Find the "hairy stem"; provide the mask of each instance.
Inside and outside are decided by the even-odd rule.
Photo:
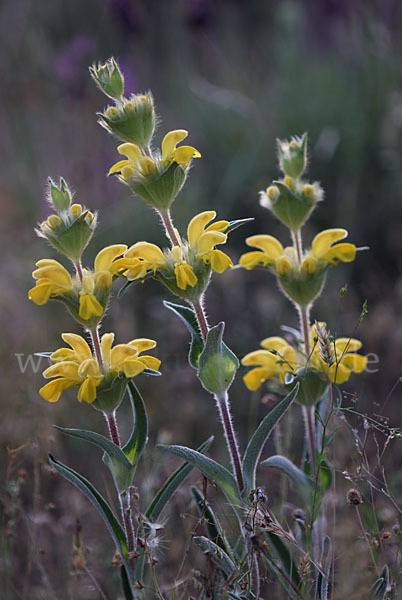
[[[291,231],[291,236],[294,248],[295,248],[299,264],[302,262],[302,252],[303,254],[302,245],[301,233],[299,229],[296,233],[292,230]]]
[[[202,302],[202,298],[197,302],[193,302],[192,304],[201,332],[201,333],[205,343],[207,336],[209,328],[207,317],[203,308]]]
[[[94,329],[89,330],[93,347],[94,353],[100,369],[103,370],[103,358],[102,356],[100,340],[98,328],[94,328]]]
[[[81,260],[79,260],[74,262],[74,266],[78,275],[80,282],[82,283],[83,278],[83,274]]]
[[[131,558],[129,553],[133,554],[135,549],[135,538],[134,531],[131,514],[131,497],[130,492],[131,491],[127,490],[120,494],[119,497],[120,504],[124,525],[125,530],[127,539],[127,548],[129,555],[129,559]]]
[[[227,444],[235,476],[237,481],[238,487],[241,492],[244,487],[244,484],[242,472],[241,463],[238,445],[235,433],[233,427],[230,411],[229,402],[227,391],[223,393],[214,395],[217,405],[222,423]]]
[[[302,412],[304,420],[306,437],[309,453],[311,468],[314,480],[316,475],[316,460],[315,453],[316,455],[315,432],[315,406],[307,407],[303,405],[302,408]]]
[[[180,241],[178,238],[174,228],[169,209],[165,211],[160,211],[159,213],[165,228],[166,234],[170,241],[173,246],[180,246]]]
[[[112,414],[104,413],[108,426],[110,438],[116,446],[121,447],[120,435],[119,434],[116,417],[114,411]]]

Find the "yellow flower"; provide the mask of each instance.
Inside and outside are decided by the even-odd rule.
[[[57,261],[52,259],[41,259],[35,264],[38,268],[32,274],[35,279],[37,279],[35,287],[29,290],[28,294],[28,298],[38,305],[45,305],[50,298],[55,298],[63,294],[69,294],[73,288],[73,282],[69,272]]]
[[[257,366],[243,377],[246,387],[253,391],[257,390],[266,379],[276,378],[283,384],[286,373],[294,373],[299,367],[296,350],[281,337],[275,336],[264,339],[260,344],[264,349],[255,351],[248,354],[241,360],[242,364],[246,366]]]
[[[137,176],[144,177],[158,172],[174,163],[176,163],[186,169],[193,158],[198,158],[202,156],[196,149],[191,146],[181,146],[177,148],[177,144],[187,137],[188,132],[184,130],[175,130],[166,134],[162,142],[161,149],[161,153],[157,153],[154,157],[144,155],[140,147],[132,143],[125,143],[120,145],[117,149],[119,153],[127,158],[118,162],[111,167],[109,171],[109,175],[118,174],[120,178],[126,182]]]
[[[312,245],[312,254],[317,260],[326,262],[332,265],[336,265],[337,261],[346,262],[351,262],[355,259],[356,253],[356,246],[350,243],[341,243],[335,244],[340,240],[346,238],[348,234],[347,230],[339,228],[332,229],[328,229],[321,232],[314,237]]]
[[[42,259],[36,263],[37,268],[33,273],[33,277],[37,279],[36,284],[28,293],[28,298],[38,305],[46,304],[50,298],[58,298],[68,300],[69,309],[74,310],[74,303],[78,301],[77,311],[80,318],[86,321],[94,317],[101,317],[105,310],[108,298],[108,291],[112,285],[114,277],[118,275],[119,265],[115,259],[121,255],[128,247],[123,244],[116,244],[105,248],[98,253],[95,259],[93,271],[86,269],[82,269],[82,282],[76,274],[73,279],[69,272],[58,261],[51,259]]]
[[[367,357],[357,353],[362,346],[362,342],[354,338],[337,338],[331,342],[331,347],[334,358],[334,363],[330,366],[322,359],[317,341],[317,336],[314,324],[311,328],[311,344],[313,349],[311,357],[311,365],[319,371],[323,371],[331,382],[338,384],[348,381],[352,373],[362,373],[365,369],[367,365]]]
[[[295,250],[291,247],[284,248],[280,242],[274,236],[261,234],[248,237],[246,240],[247,245],[260,249],[259,250],[243,254],[240,258],[239,262],[242,267],[248,270],[252,269],[258,266],[266,267],[271,266],[277,271],[279,275],[289,274],[293,271],[295,260]]]
[[[157,358],[150,356],[139,356],[143,351],[153,348],[157,343],[153,340],[143,338],[133,340],[127,344],[119,344],[112,348],[114,333],[103,334],[101,341],[101,346],[103,365],[101,369],[85,339],[75,334],[62,334],[62,339],[71,347],[58,349],[49,357],[54,364],[45,370],[43,374],[46,379],[55,378],[40,389],[40,395],[49,402],[54,402],[58,401],[62,392],[71,387],[78,386],[78,400],[93,403],[96,399],[98,392],[111,385],[115,376],[124,377],[128,379],[136,376],[148,368],[157,371],[161,363]]]
[[[184,291],[189,287],[193,288],[197,285],[201,266],[202,276],[209,275],[209,270],[204,266],[209,264],[213,271],[221,273],[233,265],[229,256],[219,250],[215,249],[215,245],[225,243],[227,239],[227,234],[223,232],[229,227],[230,222],[223,220],[207,225],[216,215],[215,211],[206,211],[195,216],[190,222],[187,229],[188,241],[184,241],[168,250],[162,251],[157,245],[142,241],[133,245],[125,252],[123,257],[114,262],[115,268],[121,271],[130,280],[143,279],[150,271],[154,274],[159,273],[166,278],[174,277],[178,288]],[[175,233],[180,241],[179,232]]]
[[[232,267],[233,264],[229,256],[219,250],[215,249],[215,245],[226,243],[227,239],[227,234],[223,233],[228,229],[230,222],[223,220],[208,225],[216,216],[216,211],[205,211],[195,216],[190,222],[187,229],[187,236],[189,247],[193,253],[205,263],[210,264],[213,271],[220,273],[224,272],[228,267]]]
[[[311,355],[307,357],[301,348],[296,349],[280,337],[270,337],[263,340],[260,344],[264,349],[254,351],[246,355],[241,361],[243,365],[255,367],[243,377],[246,387],[254,392],[268,379],[277,379],[283,384],[287,373],[295,374],[297,370],[303,367],[310,367],[326,378],[330,382],[340,384],[347,381],[352,373],[360,373],[364,371],[367,365],[367,357],[356,353],[363,345],[359,340],[352,338],[338,338],[331,343],[335,363],[329,365],[323,360],[320,354],[320,348],[317,342],[317,334],[314,324],[310,330]],[[325,326],[324,322],[319,324]]]

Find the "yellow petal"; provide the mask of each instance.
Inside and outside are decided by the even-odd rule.
[[[173,151],[171,158],[173,161],[184,167],[186,167],[190,161],[194,158],[200,158],[201,156],[200,152],[194,148],[190,146],[181,146]]]
[[[127,250],[125,254],[125,258],[141,258],[152,263],[164,264],[165,258],[160,248],[154,244],[143,241],[136,243]]]
[[[88,344],[83,337],[76,334],[68,333],[63,333],[61,336],[64,341],[70,345],[78,357],[80,361],[82,361],[92,357],[92,352]]]
[[[274,259],[278,257],[283,254],[284,250],[282,244],[275,237],[268,235],[255,235],[247,238],[246,241],[247,245],[257,248],[261,250],[265,253],[268,258]]]
[[[207,227],[206,227],[205,231],[212,231],[210,230],[225,232],[229,226],[230,222],[225,220],[221,220],[214,223],[213,223]]]
[[[61,394],[64,390],[74,386],[77,383],[61,378],[49,382],[39,390],[39,394],[46,400],[49,402],[57,402],[59,399]]]
[[[261,386],[263,382],[272,377],[266,369],[261,367],[250,370],[247,374],[243,376],[243,380],[247,388],[251,391],[255,391]]]
[[[88,377],[80,386],[77,397],[80,402],[84,401],[88,403],[93,403],[96,398],[96,393],[97,381],[92,377]]]
[[[328,251],[332,244],[340,240],[345,238],[348,234],[347,230],[340,228],[334,228],[332,229],[328,229],[321,232],[314,237],[312,245],[312,251],[315,256],[319,259]]]
[[[142,156],[141,150],[136,144],[130,143],[123,143],[117,147],[117,151],[122,155],[127,157],[132,164],[139,160]]]
[[[348,354],[350,353],[344,355],[341,361],[341,364],[346,367],[352,371],[356,373],[361,373],[366,369],[367,365],[367,357],[359,354]]]
[[[227,239],[227,235],[221,232],[217,231],[209,231],[202,234],[198,241],[197,248],[197,255],[201,256],[205,253],[209,252],[213,249],[215,245],[225,243]]]
[[[112,272],[104,271],[100,271],[94,274],[94,281],[95,287],[99,289],[102,288],[107,290],[112,286],[113,282],[113,277],[111,273]]]
[[[252,269],[258,266],[267,266],[273,264],[274,260],[270,258],[265,254],[261,251],[255,251],[253,252],[249,252],[244,254],[240,257],[239,262],[240,266],[248,270]]]
[[[35,287],[31,288],[28,293],[28,298],[36,304],[40,306],[46,304],[49,299],[52,292],[55,286],[48,280],[41,280],[36,283]]]
[[[104,310],[94,294],[81,294],[79,301],[79,315],[82,319],[87,320],[91,319],[93,317],[99,317],[103,315]]]
[[[144,364],[146,368],[152,369],[156,371],[160,368],[161,361],[155,357],[151,356],[145,355],[139,357],[138,360]]]
[[[81,363],[78,369],[79,376],[83,378],[89,376],[95,378],[99,378],[104,379],[100,372],[99,366],[95,358],[89,358]]]
[[[137,359],[128,359],[121,365],[124,375],[128,378],[134,377],[140,374],[146,367],[144,363]]]
[[[171,154],[176,148],[177,144],[183,140],[188,136],[188,132],[185,130],[175,130],[167,133],[163,139],[161,147],[162,153],[162,159],[164,160],[168,159]]]
[[[345,338],[337,338],[335,342],[335,348],[337,359],[338,359],[346,352],[354,352],[358,350],[362,347],[362,342],[354,338],[349,338],[343,337]]]
[[[154,348],[156,346],[157,342],[151,339],[143,338],[139,338],[133,340],[129,342],[129,345],[135,347],[138,353]]]
[[[257,365],[263,366],[271,372],[273,373],[269,376],[272,376],[276,372],[277,368],[276,361],[277,363],[277,358],[273,354],[266,350],[257,350],[245,355],[241,361],[241,363],[246,366]]]
[[[133,347],[128,344],[118,344],[111,349],[110,356],[110,361],[111,369],[120,369],[125,360],[132,358],[136,358],[138,355],[137,349]]]
[[[337,383],[335,384],[340,384],[346,382],[349,378],[351,374],[351,370],[346,367],[341,363],[334,363],[331,367],[327,368],[328,374],[330,381]]]
[[[289,346],[288,342],[279,336],[272,336],[262,340],[260,343],[261,346],[266,349],[272,349],[281,352],[286,349],[287,346]]]
[[[94,268],[95,272],[105,271],[109,271],[111,267],[114,260],[119,256],[123,254],[127,249],[127,245],[123,244],[114,244],[106,247],[99,252],[96,257],[94,263]]]
[[[289,274],[293,272],[293,268],[292,264],[290,260],[287,255],[283,255],[275,259],[275,268],[279,276],[284,276]]]
[[[60,348],[51,354],[50,357],[53,363],[64,361],[77,361],[78,358],[73,350],[69,348]]]
[[[216,211],[205,211],[193,217],[190,222],[187,229],[187,238],[191,247],[195,247],[199,239],[204,232],[206,226],[216,215]]]
[[[62,377],[75,381],[80,380],[80,377],[78,373],[78,364],[73,361],[62,361],[54,364],[49,367],[42,373],[45,378]]]
[[[182,290],[186,290],[187,286],[193,287],[198,283],[198,279],[193,270],[191,266],[187,264],[179,264],[175,266],[174,272],[176,277],[177,286]]]
[[[72,280],[69,272],[60,264],[42,266],[37,269],[33,272],[33,276],[37,279],[48,279],[57,286],[61,287],[72,288]]]
[[[101,349],[103,360],[109,364],[110,364],[111,350],[115,335],[114,333],[106,333],[102,335],[101,342]]]
[[[111,175],[115,173],[120,173],[125,166],[126,168],[129,164],[129,161],[127,160],[121,160],[116,163],[109,169],[108,174],[109,175]]]
[[[355,259],[356,255],[356,245],[349,243],[340,243],[330,248],[326,253],[321,256],[321,260],[325,260],[332,264],[336,264],[337,259],[338,260],[346,263],[351,262]]]
[[[233,267],[233,263],[229,256],[223,252],[215,249],[208,256],[209,261],[213,270],[218,273],[222,273],[229,267]]]

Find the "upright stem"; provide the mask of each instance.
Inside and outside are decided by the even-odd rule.
[[[121,443],[117,424],[115,413],[110,414],[106,413],[104,413],[108,425],[110,437],[114,444],[118,446],[119,447],[121,447]]]
[[[302,412],[304,420],[306,436],[309,451],[311,467],[313,476],[315,479],[316,471],[316,463],[315,456],[316,452],[315,435],[315,406],[307,407],[302,404]]]
[[[119,497],[122,514],[127,540],[127,548],[130,560],[130,554],[134,553],[135,547],[134,534],[134,530],[131,515],[131,497],[130,490],[127,490],[119,495]]]
[[[73,263],[75,268],[81,283],[82,283],[83,278],[82,265],[80,260],[77,261]]]
[[[171,217],[169,208],[165,211],[160,211],[160,215],[166,231],[166,233],[171,242],[172,246],[180,246],[180,241],[177,236],[174,227]]]
[[[215,398],[220,415],[228,448],[230,455],[239,490],[242,491],[244,485],[241,464],[238,446],[236,436],[234,431],[230,411],[227,391],[219,395],[216,393]]]
[[[206,340],[209,328],[207,317],[203,308],[202,303],[202,298],[198,301],[191,304],[195,312],[198,323],[200,327],[201,333],[205,342]]]
[[[299,320],[300,324],[300,329],[302,334],[305,350],[307,360],[309,360],[311,352],[310,333],[310,306],[298,305]]]
[[[93,328],[95,329],[89,330],[90,334],[96,359],[101,370],[103,369],[103,361],[100,341],[98,328]]]
[[[293,245],[296,251],[298,262],[301,263],[302,261],[302,252],[303,254],[302,246],[301,233],[299,229],[296,233],[292,230],[291,229],[291,234]]]

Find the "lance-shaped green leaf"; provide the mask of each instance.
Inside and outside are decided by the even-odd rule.
[[[235,565],[227,553],[221,548],[216,544],[210,540],[206,537],[202,536],[198,536],[193,538],[193,539],[196,544],[204,553],[208,553],[209,556],[212,560],[228,577],[235,573],[237,569]]]
[[[131,464],[135,466],[137,463],[146,445],[148,434],[148,420],[145,405],[141,395],[131,379],[128,384],[128,392],[131,404],[133,416],[133,428],[129,439],[123,448],[123,452]]]
[[[198,515],[203,518],[203,522],[205,525],[209,538],[213,541],[225,552],[232,558],[233,554],[225,535],[222,526],[221,526],[217,517],[209,503],[205,501],[205,499],[199,489],[194,486],[190,488],[197,509]]]
[[[182,446],[174,446],[160,445],[159,447],[162,451],[176,455],[182,458],[199,469],[210,481],[215,481],[231,504],[238,505],[242,503],[240,498],[236,482],[232,474],[224,467],[212,459],[190,448]]]
[[[229,389],[239,365],[239,361],[232,351],[225,345],[222,338],[225,326],[224,322],[220,322],[219,324],[211,328],[208,333],[204,349],[199,358],[198,376],[204,388],[212,394],[220,395]]]
[[[379,578],[375,582],[371,589],[371,592],[374,598],[378,598],[382,600],[386,597],[387,592],[391,591],[390,581],[389,570],[387,565],[385,565],[382,570]]]
[[[126,537],[121,525],[115,516],[110,506],[102,496],[90,482],[77,472],[58,461],[49,453],[49,461],[52,467],[58,471],[63,477],[72,483],[87,497],[97,510],[104,522],[110,534],[121,557],[129,578],[132,584],[132,570],[129,563]]]
[[[296,384],[292,391],[276,406],[264,417],[248,444],[243,460],[243,467],[244,487],[243,494],[246,498],[251,490],[256,487],[256,471],[258,462],[265,444],[275,426],[286,412],[296,396],[300,385]]]
[[[204,348],[204,343],[195,313],[191,308],[185,306],[172,303],[173,302],[163,301],[164,306],[174,312],[183,322],[185,324],[191,335],[191,343],[188,358],[190,366],[197,369],[200,355]]]
[[[195,466],[187,462],[182,465],[166,480],[153,499],[145,514],[147,518],[152,522],[157,521],[163,509],[174,493]],[[199,447],[197,451],[202,454],[208,450],[215,436],[211,436]]]
[[[307,476],[304,472],[293,464],[290,460],[283,456],[279,455],[274,455],[260,463],[261,466],[278,468],[286,475],[296,484],[301,487],[303,491],[310,490],[314,489],[314,483],[311,478]]]
[[[330,575],[332,560],[332,545],[331,540],[329,536],[325,536],[323,547],[321,560],[322,570],[320,570],[318,574],[316,583],[315,600],[328,600],[329,577]]]
[[[134,600],[134,597],[131,585],[125,568],[124,565],[121,565],[120,570],[121,582],[125,600]]]
[[[82,439],[95,445],[102,449],[105,453],[103,460],[109,468],[111,472],[117,489],[120,493],[128,489],[131,484],[135,469],[121,449],[115,444],[105,437],[95,432],[85,430],[64,428],[55,426],[56,429],[67,435]]]
[[[243,219],[235,220],[229,222],[229,226],[227,228],[223,233],[227,234],[241,226],[250,222],[254,221],[254,218],[247,218]]]

